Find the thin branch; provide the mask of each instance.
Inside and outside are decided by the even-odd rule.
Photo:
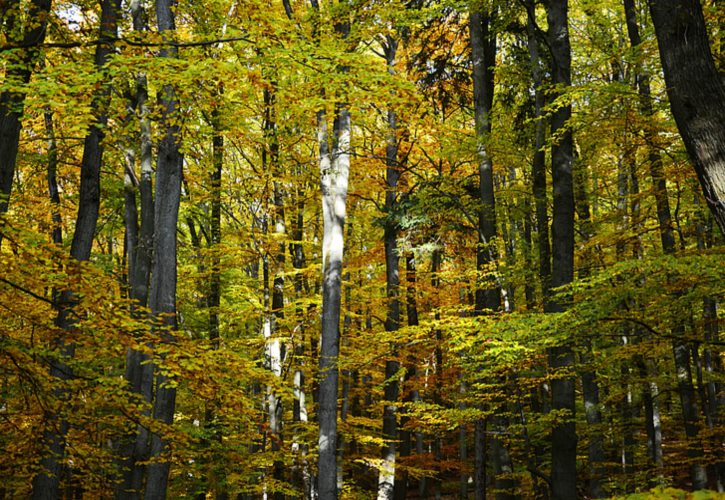
[[[241,41],[253,43],[248,37],[240,36],[230,37],[205,40],[183,42],[169,41],[152,42],[121,38],[104,38],[87,41],[65,42],[47,42],[42,44],[30,43],[26,43],[8,44],[0,46],[0,52],[3,52],[15,49],[43,47],[41,48],[72,48],[92,46],[103,44],[112,43],[140,47],[200,47]]]
[[[36,299],[52,305],[53,307],[57,307],[59,305],[54,301],[39,295],[25,288],[10,281],[0,277],[0,282],[4,283]]]

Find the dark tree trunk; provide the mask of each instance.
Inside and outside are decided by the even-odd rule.
[[[581,374],[582,382],[582,391],[586,418],[589,429],[588,457],[589,461],[589,476],[587,484],[587,491],[590,498],[604,498],[605,494],[601,482],[606,473],[605,461],[604,440],[602,433],[602,415],[600,407],[599,385],[597,375],[592,363],[592,342],[587,340],[585,350],[581,356],[581,360],[585,367]],[[576,209],[580,224],[580,232],[583,244],[587,244],[593,234],[588,196],[586,167],[582,162],[574,167],[574,175],[576,183]],[[593,257],[591,250],[587,250],[582,257],[582,263],[578,272],[579,278],[585,278],[589,275]]]
[[[219,108],[212,109],[210,124],[213,130],[212,143],[212,168],[210,174],[211,199],[210,204],[210,237],[208,244],[211,251],[210,264],[209,285],[206,291],[206,306],[208,313],[208,334],[211,347],[217,351],[220,347],[220,333],[219,310],[221,303],[221,207],[222,177],[224,162],[224,139]],[[222,425],[218,420],[218,416],[221,403],[218,399],[213,399],[207,403],[205,414],[205,425],[212,440],[221,443],[223,438]],[[218,500],[225,500],[229,497],[225,489],[224,468],[212,461],[209,473],[210,477],[206,478],[207,490]],[[223,97],[223,88],[219,83],[217,97],[220,101]]]
[[[24,85],[29,83],[32,73],[41,56],[41,46],[45,39],[51,7],[51,0],[31,0],[27,14],[27,25],[22,36],[17,39],[13,40],[11,35],[12,29],[17,21],[16,13],[8,14],[11,18],[7,22],[10,27],[7,34],[11,45],[16,44],[20,47],[12,52],[12,64],[8,63],[6,67],[5,84]],[[7,212],[15,172],[21,126],[25,97],[25,92],[7,90],[0,94],[0,218]],[[20,9],[20,2],[15,2],[16,6]],[[0,244],[2,241],[2,232],[0,232]]]
[[[181,191],[182,159],[180,152],[180,131],[177,100],[173,86],[166,84],[160,91],[160,102],[162,110],[162,123],[165,129],[164,135],[158,145],[154,226],[154,257],[149,296],[149,304],[152,314],[164,317],[163,324],[166,329],[161,335],[161,342],[173,342],[173,332],[177,327],[176,310],[176,254],[177,246],[176,235]],[[145,499],[155,500],[165,498],[170,467],[170,461],[159,456],[167,450],[168,443],[161,433],[154,433],[151,437],[150,458],[157,461],[148,465]],[[170,383],[170,377],[159,371],[156,375],[156,390],[152,417],[162,423],[169,425],[173,422],[177,389]],[[169,32],[175,30],[175,17],[172,0],[156,0],[156,12],[159,31],[165,41],[169,39]],[[178,48],[166,45],[160,51],[158,57],[172,59],[177,57]]]
[[[552,268],[551,287],[557,288],[571,283],[573,279],[574,219],[574,204],[572,171],[573,157],[573,139],[568,123],[571,116],[571,105],[562,105],[554,111],[551,120],[551,134],[554,139],[552,146],[553,218],[552,225]],[[553,411],[563,411],[566,415],[554,425],[552,433],[552,471],[551,475],[552,495],[555,500],[576,498],[576,452],[577,438],[575,426],[575,381],[572,377],[556,374],[551,383]],[[551,47],[553,84],[567,88],[571,83],[570,76],[571,55],[568,31],[568,0],[552,0],[548,6],[549,43]],[[550,368],[555,371],[566,370],[575,363],[571,347],[565,344],[548,349]],[[546,312],[562,312],[567,306],[563,299],[553,297],[546,301],[545,308]]]
[[[544,148],[546,119],[544,114],[545,98],[542,87],[543,81],[541,65],[541,58],[539,54],[539,41],[536,29],[535,20],[531,17],[534,13],[530,11],[527,21],[528,43],[535,96],[535,134],[534,155],[532,165],[532,188],[535,206],[535,212],[539,261],[539,276],[541,283],[543,297],[548,296],[551,276],[551,249],[550,245],[547,201],[546,160]]]
[[[127,187],[126,202],[126,218],[127,236],[136,233],[136,237],[128,237],[127,246],[129,269],[129,286],[132,303],[132,314],[139,319],[141,314],[140,310],[148,306],[149,285],[153,254],[154,220],[153,177],[153,166],[150,117],[147,102],[148,97],[147,82],[144,73],[136,76],[136,86],[129,106],[137,115],[139,124],[140,178],[135,185]],[[131,499],[140,499],[145,467],[139,463],[148,457],[148,429],[143,426],[138,426],[136,433],[127,444],[122,445],[121,454],[124,461],[122,479],[117,489],[116,498]],[[126,356],[126,366],[125,377],[133,394],[137,394],[144,403],[151,405],[153,389],[153,367],[148,361],[148,355],[134,349],[129,349]],[[145,12],[138,1],[131,4],[134,30],[139,33],[147,30]],[[137,190],[140,198],[140,224],[135,195]],[[135,179],[135,171],[126,173]],[[133,169],[134,165],[130,163],[128,168]]]
[[[398,237],[398,183],[400,176],[400,168],[398,160],[397,115],[391,107],[387,112],[386,176],[384,241],[385,253],[387,308],[385,324],[385,330],[392,333],[400,328],[400,296],[399,257],[397,241]],[[396,462],[396,442],[398,438],[396,407],[399,394],[399,383],[396,376],[401,366],[397,358],[397,345],[391,345],[390,359],[386,360],[385,371],[386,384],[384,390],[385,405],[383,416],[383,438],[385,442],[381,451],[381,457],[384,462],[379,475],[378,500],[392,500],[394,494]],[[393,73],[399,40],[388,34],[384,49],[389,73]]]
[[[111,90],[108,77],[104,75],[104,83],[92,98],[91,107],[94,119],[85,138],[81,167],[80,189],[75,229],[70,252],[71,257],[79,262],[86,261],[90,258],[100,205],[100,175],[103,156],[103,140],[107,123],[107,111]],[[68,423],[56,415],[47,415],[48,424],[44,432],[43,439],[48,449],[48,453],[41,461],[43,470],[33,478],[33,499],[56,499],[60,493],[60,482],[63,475],[66,435],[69,429]],[[113,49],[113,42],[117,36],[117,17],[120,12],[120,0],[103,0],[101,4],[101,14],[99,36],[101,42],[97,46],[95,54],[95,66],[98,72],[104,71],[104,67]],[[50,361],[50,374],[61,382],[73,378],[72,370],[65,361],[74,356],[75,346],[62,335],[53,342],[60,355]],[[72,311],[79,299],[72,291],[64,291],[59,298],[58,316],[55,322],[63,332],[70,332],[76,327]],[[64,398],[66,394],[61,388],[55,391],[55,397]]]
[[[642,69],[640,64],[635,65],[635,77],[639,99],[640,109],[646,120],[644,134],[654,193],[662,247],[668,253],[674,251],[675,244],[674,235],[671,224],[669,202],[662,161],[656,142],[656,132],[653,128],[653,109],[649,76]],[[654,369],[649,362],[643,359],[638,359],[639,373],[648,379],[643,390],[643,396],[645,412],[645,425],[648,437],[648,446],[649,454],[653,464],[657,468],[661,468],[663,459],[662,446],[662,434],[660,422],[658,402],[655,397],[658,392],[657,384],[652,380],[654,376]],[[628,34],[631,46],[636,50],[640,47],[641,39],[634,0],[623,0]]]
[[[486,142],[491,131],[490,116],[493,101],[494,83],[494,69],[496,53],[496,39],[490,28],[490,18],[488,13],[474,11],[470,12],[470,38],[472,57],[474,97],[474,111],[477,141],[477,147],[479,170],[479,186],[480,208],[478,225],[477,271],[484,274],[496,260],[497,256],[493,240],[496,236],[496,218],[492,160],[488,151]],[[500,307],[501,287],[489,276],[480,277],[476,290],[475,310],[480,314],[484,310],[497,311]]]
[[[491,132],[490,114],[492,109],[494,90],[494,68],[496,60],[496,37],[491,28],[491,13],[473,9],[470,13],[469,26],[471,50],[474,100],[474,114],[479,174],[479,197],[477,265],[478,279],[475,295],[475,312],[480,315],[487,311],[499,311],[501,302],[501,288],[497,276],[490,272],[491,267],[496,265],[497,254],[494,240],[497,234],[496,211],[492,160],[487,146],[488,136]],[[509,498],[514,485],[510,478],[506,477],[511,468],[510,458],[502,440],[495,433],[490,440],[495,475],[496,497],[500,499]],[[485,422],[481,420],[474,424],[474,490],[476,499],[484,499],[486,495],[486,465]],[[496,432],[506,427],[505,419],[497,415],[493,420]]]
[[[709,206],[721,228],[725,227],[725,206],[723,202],[725,190],[725,97],[725,89],[714,67],[700,6],[698,0],[664,1],[650,1],[650,9],[658,41],[672,112],[701,183]],[[698,415],[691,372],[690,348],[684,340],[674,340],[673,350],[686,434],[689,440],[688,453],[694,460],[690,470],[694,489],[704,488],[707,482],[705,469],[698,459],[703,453],[698,436]],[[655,198],[663,251],[671,255],[676,249],[666,185],[661,158],[656,149],[655,132],[648,123],[645,135],[649,151],[650,170],[655,191]],[[648,75],[639,73],[637,82],[642,112],[647,116],[654,115]],[[634,6],[630,0],[624,1],[630,43],[637,48],[641,43]],[[684,328],[679,324],[674,331],[676,336],[683,336]],[[653,451],[656,463],[658,451],[656,447]],[[693,85],[693,79],[698,79],[697,85]],[[656,435],[652,444],[657,445]]]
[[[268,359],[269,367],[277,378],[281,378],[284,349],[277,334],[277,323],[284,318],[284,278],[286,225],[284,207],[285,195],[280,181],[279,148],[277,133],[275,82],[270,83],[271,89],[265,89],[264,94],[265,111],[264,130],[266,145],[263,155],[263,165],[265,170],[269,170],[272,177],[272,193],[274,236],[278,242],[277,251],[274,256],[271,310],[270,338],[267,339]],[[275,452],[280,451],[280,444],[282,440],[282,426],[283,410],[282,399],[269,386],[267,399],[271,440],[271,450]],[[273,463],[273,478],[281,483],[284,481],[284,464],[278,460]],[[283,500],[282,492],[274,491],[274,499]]]
[[[416,275],[416,266],[414,252],[409,252],[405,255],[406,271],[406,279],[405,300],[407,324],[411,328],[419,325],[417,302]],[[420,455],[423,451],[423,434],[417,430],[414,434],[409,430],[405,429],[410,417],[403,415],[401,419],[401,446],[400,457],[410,456],[413,450],[413,437],[415,437],[415,452]],[[409,385],[412,381],[413,387],[407,387],[408,391],[402,402],[411,403],[419,401],[419,393],[415,386],[418,374],[415,360],[409,358],[406,362],[406,369],[405,380]],[[411,481],[408,472],[404,471],[400,480],[396,482],[395,495],[396,500],[407,499]],[[419,484],[419,492],[425,491],[425,478],[421,476]]]
[[[710,46],[705,22],[699,0],[649,0],[650,10],[658,42],[668,95],[672,112],[688,153],[701,184],[706,201],[721,230],[725,235],[725,82],[715,65]]]
[[[47,176],[52,221],[51,236],[53,243],[59,246],[62,245],[62,222],[60,210],[60,197],[57,180],[58,151],[54,127],[52,112],[49,110],[44,113],[44,119],[47,135],[48,133],[48,159]]]

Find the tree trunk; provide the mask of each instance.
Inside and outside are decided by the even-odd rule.
[[[346,104],[339,104],[334,122],[334,142],[331,155],[329,151],[326,115],[324,111],[318,112],[318,140],[320,151],[320,165],[323,217],[323,274],[321,335],[319,364],[320,376],[318,418],[319,422],[318,493],[320,500],[333,500],[337,498],[337,471],[336,456],[337,434],[337,399],[339,372],[338,363],[340,336],[340,315],[345,216],[350,162],[350,141],[351,125],[349,112]],[[349,26],[344,25],[336,27],[345,37],[349,30]]]
[[[443,337],[441,329],[435,329],[433,333],[435,338],[434,360],[435,364],[435,375],[433,391],[433,402],[437,407],[442,408],[443,404],[442,394],[444,369],[443,371]],[[442,264],[442,251],[438,248],[434,248],[431,257],[431,285],[433,296],[434,320],[441,321],[440,306],[441,308],[440,290],[441,282],[440,275]],[[442,488],[443,484],[440,467],[438,472],[431,482],[432,496],[437,500],[442,497]],[[440,436],[436,436],[434,440],[433,449],[434,457],[436,462],[442,461],[442,452],[443,444]]]
[[[547,201],[546,160],[544,148],[546,119],[544,114],[545,98],[542,87],[543,80],[539,50],[539,43],[534,20],[530,11],[527,20],[528,44],[535,96],[535,135],[534,154],[532,164],[532,188],[534,200],[539,260],[539,274],[542,290],[542,296],[546,297],[549,293],[551,274],[551,250],[550,245]]]
[[[574,204],[572,170],[573,156],[573,139],[568,123],[571,116],[571,106],[567,104],[559,107],[554,111],[551,120],[551,134],[554,139],[552,146],[553,209],[552,234],[552,270],[551,287],[556,288],[570,284],[573,280],[574,218]],[[575,426],[575,380],[571,377],[558,374],[551,380],[552,410],[565,413],[552,430],[552,471],[551,475],[552,495],[555,500],[576,498],[576,452],[577,438]],[[552,0],[548,6],[549,42],[551,47],[553,84],[565,88],[571,85],[570,74],[571,55],[568,31],[568,0]],[[548,349],[550,367],[555,372],[568,369],[575,363],[571,346],[565,344]],[[546,312],[562,312],[566,309],[565,300],[550,298],[545,305]]]
[[[671,110],[688,153],[698,177],[707,203],[721,230],[725,235],[725,82],[717,69],[712,55],[704,18],[699,0],[648,0],[657,39]]]
[[[108,119],[107,114],[111,88],[108,82],[108,76],[104,76],[104,83],[93,97],[91,107],[94,119],[85,138],[81,167],[80,189],[75,229],[70,252],[71,257],[79,262],[90,260],[100,205],[100,175],[103,156],[103,140]],[[68,423],[56,415],[47,415],[47,423],[43,437],[49,453],[41,461],[43,471],[37,474],[33,480],[33,499],[58,499],[61,479],[64,474],[65,437],[69,429]],[[117,36],[117,17],[120,12],[120,0],[103,0],[101,4],[101,13],[99,35],[101,42],[97,46],[95,54],[95,68],[101,73],[113,49],[113,42]],[[59,357],[50,361],[50,375],[62,382],[73,378],[72,370],[64,360],[74,357],[75,346],[66,340],[65,334],[54,340],[54,346],[59,352]],[[78,298],[71,290],[62,292],[58,302],[58,313],[56,324],[63,332],[70,332],[76,327],[72,310],[78,302]],[[65,398],[65,391],[57,388],[54,395],[59,398]]]
[[[589,462],[589,475],[587,483],[587,491],[590,498],[604,498],[605,494],[601,482],[606,473],[604,445],[604,438],[602,434],[602,415],[600,406],[599,385],[596,371],[593,366],[592,342],[587,339],[584,351],[581,355],[581,361],[585,367],[581,374],[585,414],[589,430],[588,456]],[[582,162],[574,167],[576,203],[576,210],[580,223],[579,231],[582,236],[582,243],[586,245],[593,235],[588,197],[586,167]],[[591,250],[585,250],[578,273],[579,278],[585,278],[589,276],[593,258]]]
[[[269,332],[265,332],[267,344],[267,359],[268,367],[277,378],[281,378],[284,349],[277,334],[277,322],[284,319],[284,279],[286,226],[284,212],[284,192],[279,178],[279,147],[277,135],[276,108],[274,90],[265,89],[264,94],[265,111],[264,130],[266,146],[262,156],[264,168],[269,170],[272,177],[274,238],[278,243],[277,251],[274,256],[271,313],[269,320]],[[282,424],[283,412],[282,399],[274,391],[272,387],[267,387],[267,400],[269,420],[269,431],[271,435],[271,450],[275,452],[280,451],[280,443],[282,439]],[[276,460],[273,465],[273,478],[281,483],[284,479],[284,464]],[[274,499],[282,500],[282,492],[274,491]],[[276,86],[275,82],[271,82],[272,89]]]
[[[167,83],[160,91],[160,100],[162,111],[162,123],[165,128],[165,133],[158,146],[156,177],[154,256],[149,297],[149,304],[152,314],[158,317],[163,316],[164,331],[161,335],[161,342],[173,343],[173,332],[177,327],[176,310],[176,255],[177,245],[176,236],[181,190],[182,160],[180,152],[180,129],[178,116],[178,103],[173,86]],[[161,457],[169,445],[160,432],[155,432],[151,438],[150,459],[154,461],[148,465],[145,499],[155,500],[165,498],[170,467],[169,459]],[[170,384],[170,377],[159,371],[156,376],[156,391],[152,416],[162,424],[170,425],[173,421],[176,396],[176,388]],[[169,38],[169,31],[175,31],[175,17],[172,0],[156,0],[156,12],[159,31],[166,42]],[[178,48],[170,45],[162,47],[158,57],[172,59],[177,57]]]
[[[154,221],[153,170],[150,113],[147,102],[148,96],[147,83],[145,74],[137,74],[136,79],[136,87],[129,107],[136,113],[139,122],[140,178],[131,193],[127,191],[126,210],[126,220],[127,234],[137,231],[137,238],[128,238],[129,283],[132,313],[136,318],[140,317],[140,309],[148,306],[149,285],[153,254]],[[145,466],[139,463],[146,459],[148,454],[148,428],[139,425],[136,433],[127,446],[122,445],[121,454],[124,461],[122,479],[117,489],[116,498],[139,499],[141,494]],[[153,367],[148,361],[148,355],[131,348],[127,351],[125,377],[132,393],[137,394],[146,404],[151,405],[153,394]],[[145,11],[139,1],[133,1],[131,7],[134,30],[139,33],[147,31]],[[137,189],[140,197],[140,222],[139,224],[135,195]],[[134,172],[128,172],[130,176],[136,177]]]
[[[293,422],[305,424],[308,420],[305,386],[305,368],[304,364],[305,354],[305,311],[302,305],[298,302],[296,309],[297,323],[295,331],[298,335],[295,345],[294,359],[296,364],[293,378],[294,389],[293,416]],[[293,242],[290,246],[292,264],[295,270],[294,287],[296,300],[300,301],[305,289],[305,282],[302,272],[306,265],[306,259],[302,243],[304,234],[304,203],[305,189],[298,184],[295,188],[295,204],[296,212],[291,234]],[[302,483],[305,497],[314,498],[314,485],[306,457],[308,450],[307,444],[298,443],[296,436],[292,447],[299,455],[301,477],[297,480]]]
[[[480,208],[478,216],[477,279],[474,310],[478,316],[486,311],[496,311],[500,310],[501,288],[497,282],[492,282],[490,268],[496,264],[497,254],[494,240],[497,232],[492,160],[487,147],[488,136],[491,131],[490,115],[493,103],[494,83],[494,70],[496,54],[496,38],[491,29],[490,13],[472,9],[470,13],[469,24],[474,100],[474,115],[479,173],[479,188]],[[486,493],[486,465],[485,422],[479,419],[474,426],[474,490],[476,499],[484,500]],[[491,440],[492,450],[504,451],[504,445],[495,435]],[[496,470],[496,486],[508,490],[510,482],[498,480],[498,474],[502,470]],[[494,464],[500,466],[503,462],[494,456]],[[496,496],[507,497],[502,492]]]
[[[28,84],[35,66],[41,57],[41,46],[45,39],[51,7],[51,0],[31,0],[27,16],[27,25],[21,38],[12,41],[11,33],[17,19],[15,13],[9,14],[11,18],[7,22],[10,27],[6,36],[11,39],[11,44],[16,43],[20,47],[11,54],[18,59],[12,64],[6,64],[5,84],[20,85]],[[25,97],[25,92],[7,90],[0,94],[0,217],[4,216],[8,209],[15,172]],[[20,10],[20,2],[14,2],[15,6]],[[2,234],[0,230],[0,244],[2,241]]]
[[[397,115],[393,109],[389,107],[387,114],[386,177],[384,242],[385,252],[387,309],[385,327],[387,332],[398,331],[400,324],[400,296],[399,257],[397,241],[398,235],[398,216],[397,212],[399,203],[397,186],[400,176],[400,169],[398,162]],[[383,416],[383,438],[385,442],[381,451],[381,457],[383,461],[378,480],[378,500],[393,500],[394,494],[396,459],[396,444],[398,433],[396,412],[399,393],[399,383],[396,375],[401,367],[397,357],[397,346],[392,344],[389,355],[392,359],[386,360],[385,369],[386,384],[384,390],[385,405]],[[388,72],[393,73],[399,40],[388,34],[384,48]]]
[[[635,78],[639,99],[640,110],[646,119],[644,133],[648,159],[654,192],[660,237],[663,249],[674,249],[675,244],[673,231],[671,226],[669,202],[661,157],[656,142],[657,135],[652,123],[653,109],[649,75],[642,70],[641,64],[637,63],[635,67]],[[655,375],[653,366],[643,359],[639,359],[638,363],[640,375],[644,376],[648,379],[643,390],[648,447],[649,454],[653,465],[660,470],[663,464],[662,438],[658,403],[656,397],[659,391],[657,385],[653,380]],[[623,0],[629,40],[632,48],[636,50],[640,48],[641,41],[634,0]]]
[[[413,251],[407,253],[405,257],[406,269],[406,284],[405,297],[407,326],[412,327],[417,327],[419,323],[417,300],[416,273],[416,263]],[[406,372],[406,378],[414,384],[418,383],[418,372],[415,359],[407,363]],[[412,433],[405,429],[402,441],[401,456],[405,456],[404,451],[411,453],[413,448]],[[418,456],[423,454],[423,433],[417,430],[414,434],[415,440],[415,452]],[[417,386],[413,385],[404,401],[414,403],[420,401],[420,395]],[[404,488],[401,488],[401,497],[396,496],[396,500],[407,498],[410,479],[407,470],[403,478]],[[419,494],[423,494],[426,487],[426,477],[420,477],[418,486]],[[409,419],[406,417],[401,419],[401,427],[405,427]]]

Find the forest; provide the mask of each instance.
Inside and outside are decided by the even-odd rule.
[[[725,8],[717,0],[1,0],[0,13],[0,498],[65,499],[447,499],[687,498],[714,498],[725,491],[725,322],[720,304],[725,300]]]

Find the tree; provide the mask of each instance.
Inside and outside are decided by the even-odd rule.
[[[344,96],[334,96],[333,104],[335,111],[331,149],[329,142],[327,114],[324,109],[317,112],[317,133],[319,149],[320,182],[322,197],[323,231],[322,248],[322,312],[319,363],[320,374],[318,419],[319,423],[318,493],[320,500],[332,500],[338,497],[337,478],[337,410],[339,373],[338,360],[340,345],[340,310],[342,287],[342,274],[346,209],[351,150],[351,128],[350,113]],[[342,19],[334,24],[335,33],[344,39],[350,34],[350,23]],[[319,7],[315,1],[312,6],[319,12]],[[339,70],[343,74],[346,70],[343,65]]]
[[[143,2],[83,5],[57,0],[26,84],[8,78],[27,49],[21,46],[33,0],[0,4],[0,55],[5,91],[24,94],[11,205],[3,222],[0,270],[0,496],[155,498],[313,498],[356,497],[456,496],[511,497],[623,496],[665,483],[676,489],[650,492],[659,497],[706,486],[716,489],[723,461],[722,362],[723,239],[705,205],[667,105],[655,97],[666,85],[657,67],[654,34],[634,2],[475,3],[462,7],[439,2],[316,3],[215,1],[155,5],[158,30],[147,29]],[[112,35],[96,26],[111,4],[120,29]],[[108,50],[102,65],[92,55]]]
[[[101,170],[103,162],[103,140],[108,122],[108,107],[110,102],[111,88],[106,75],[104,81],[94,96],[91,106],[94,117],[84,141],[77,217],[70,252],[71,257],[77,262],[79,272],[81,263],[90,259],[100,206]],[[42,469],[33,480],[33,499],[53,499],[58,497],[62,478],[65,474],[65,441],[69,428],[68,422],[49,414],[45,417],[48,421],[43,438],[48,450],[41,462]],[[63,333],[53,341],[58,352],[50,363],[51,375],[63,381],[71,380],[74,376],[69,361],[74,355],[75,348],[72,337],[76,322],[75,308],[79,299],[72,290],[66,290],[59,295],[56,323]],[[120,0],[102,0],[101,5],[99,39],[94,58],[96,70],[103,73],[113,50],[113,45],[117,35]],[[65,392],[61,389],[55,392],[62,401]]]
[[[725,232],[725,85],[713,59],[700,0],[650,0],[649,5],[656,34],[672,113],[701,185],[707,203],[721,231]]]
[[[554,290],[572,283],[574,276],[574,206],[573,183],[573,140],[569,121],[571,117],[571,105],[567,103],[557,103],[551,119],[552,156],[553,217],[551,226],[552,240],[552,264],[551,285]],[[554,424],[552,432],[552,470],[551,474],[552,494],[555,499],[576,498],[576,452],[577,436],[575,426],[575,381],[572,377],[558,373],[552,381],[552,410],[562,412],[562,420]],[[552,82],[560,93],[571,84],[571,53],[568,26],[568,0],[557,0],[549,3],[547,13],[549,29],[549,43],[552,55]],[[574,353],[565,340],[563,345],[548,349],[550,367],[555,370],[568,368],[574,364]],[[552,313],[565,311],[565,299],[558,297],[549,297],[545,302],[545,311]]]
[[[181,191],[182,159],[180,148],[179,104],[172,84],[166,83],[161,90],[162,122],[165,128],[163,137],[159,144],[155,186],[156,190],[155,197],[153,262],[149,295],[149,304],[152,314],[161,320],[160,335],[163,344],[173,342],[173,331],[177,328],[176,307],[176,288],[177,282],[176,269],[177,246],[176,235]],[[161,456],[168,444],[161,431],[155,431],[151,437],[150,457],[154,461],[147,466],[146,500],[165,498],[166,494],[170,463]],[[156,386],[153,411],[154,419],[169,426],[173,421],[176,398],[176,391],[171,378],[161,370],[156,375]],[[156,0],[156,13],[159,31],[167,44],[172,41],[171,37],[176,27],[172,0]],[[166,45],[159,51],[159,58],[175,59],[179,51],[172,45]]]
[[[4,8],[2,21],[5,37],[13,42],[16,47],[13,54],[17,59],[11,59],[5,75],[5,88],[0,96],[0,215],[4,215],[8,208],[15,172],[21,128],[21,121],[26,95],[22,87],[28,84],[35,66],[41,56],[40,47],[45,40],[51,7],[51,0],[35,0],[30,4],[24,26],[20,24],[20,2],[14,2]]]

